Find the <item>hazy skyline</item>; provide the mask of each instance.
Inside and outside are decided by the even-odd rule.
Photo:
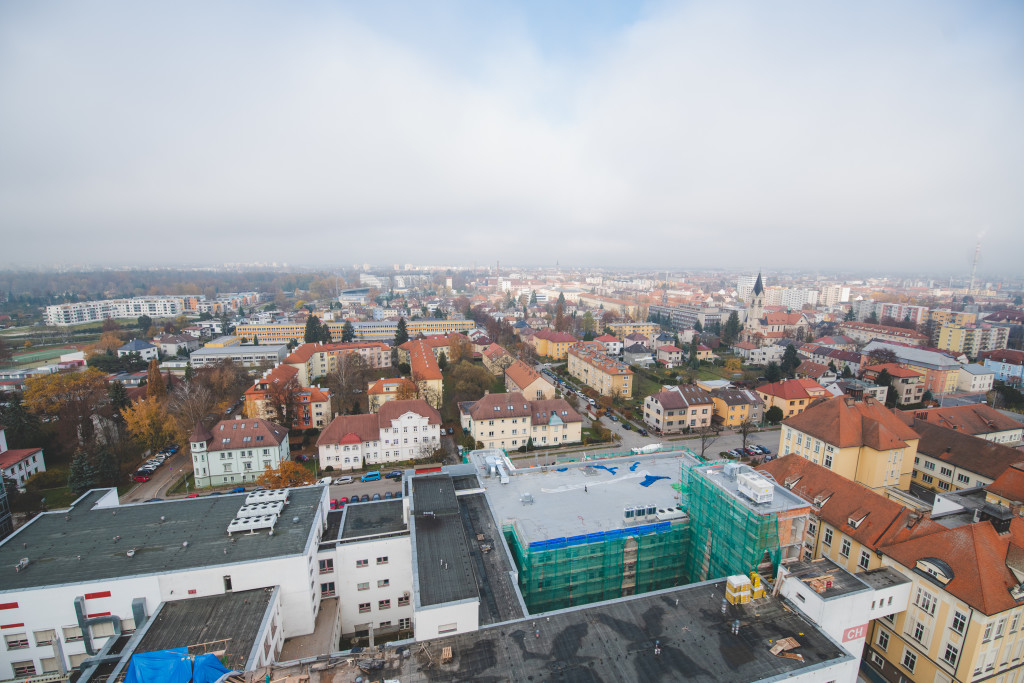
[[[490,3],[52,2],[0,4],[0,267],[68,262],[161,264],[272,261],[300,264],[405,263],[529,263],[832,270],[969,271],[975,240],[984,234],[979,277],[1015,272],[1024,247],[1022,224],[1024,8],[1013,2],[821,3],[802,2]]]

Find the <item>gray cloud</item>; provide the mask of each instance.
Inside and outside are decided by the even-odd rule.
[[[451,4],[413,41],[421,15],[395,19],[328,4],[212,3],[8,3],[0,9],[0,231],[6,261],[280,261],[316,263],[460,261],[702,266],[890,267],[918,271],[965,270],[975,236],[986,229],[983,269],[1008,272],[1024,246],[1019,195],[1022,166],[1021,10],[1013,4],[921,3],[778,4],[702,2],[654,5],[616,31],[603,26],[571,53],[550,50],[551,40],[509,6],[488,14]]]

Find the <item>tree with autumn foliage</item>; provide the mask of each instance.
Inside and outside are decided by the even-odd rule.
[[[106,374],[94,368],[88,368],[82,372],[64,372],[27,379],[23,398],[26,406],[34,414],[57,419],[60,440],[66,444],[82,443],[90,439],[94,431],[91,418],[95,408],[106,396]]]
[[[158,360],[154,358],[149,363],[147,375],[147,398],[157,399],[162,401],[166,396],[166,387],[163,380],[163,376],[159,368]]]
[[[152,397],[147,397],[134,403],[121,411],[127,430],[135,440],[148,449],[156,450],[175,440],[178,435],[178,425],[168,412],[164,400]]]
[[[257,481],[258,484],[268,489],[278,489],[313,484],[313,474],[301,464],[291,461],[282,461],[277,468],[266,468]]]
[[[469,339],[462,335],[453,334],[450,338],[447,356],[450,365],[457,365],[461,360],[472,360],[472,344]]]

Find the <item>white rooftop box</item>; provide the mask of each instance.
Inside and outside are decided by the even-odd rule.
[[[755,472],[745,472],[737,475],[737,484],[739,492],[757,503],[768,503],[772,502],[774,489],[772,483],[767,480]]]

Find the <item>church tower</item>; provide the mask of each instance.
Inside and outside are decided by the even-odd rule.
[[[764,301],[764,290],[761,273],[759,272],[749,298],[747,309],[747,322],[748,326],[759,326],[757,321],[760,321],[763,315]]]

